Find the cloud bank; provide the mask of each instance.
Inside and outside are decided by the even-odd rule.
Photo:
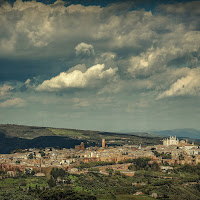
[[[5,101],[0,103],[0,107],[3,108],[11,108],[9,107],[14,108],[12,107],[20,108],[24,106],[25,105],[25,101],[23,99],[19,98],[12,98],[14,99],[9,99]]]
[[[89,56],[91,56],[95,54],[93,46],[91,44],[81,43],[79,44],[75,47],[76,53],[76,55]]]
[[[105,7],[97,6],[85,6],[78,4],[73,4],[69,5],[62,1],[57,1],[52,4],[44,4],[40,2],[16,0],[13,5],[5,2],[0,8],[0,14],[1,18],[0,23],[1,27],[0,34],[0,54],[2,58],[12,57],[31,59],[36,58],[45,59],[50,57],[59,60],[58,66],[53,66],[54,73],[48,74],[48,79],[43,78],[42,82],[37,86],[35,86],[37,91],[63,91],[69,88],[93,88],[97,87],[102,89],[99,94],[104,93],[104,91],[114,91],[119,92],[127,90],[127,84],[134,92],[137,88],[139,93],[142,89],[151,90],[157,92],[157,99],[161,99],[167,97],[179,96],[188,95],[198,96],[200,92],[196,89],[192,92],[186,92],[187,86],[180,90],[183,92],[175,91],[182,79],[185,81],[183,77],[172,75],[180,71],[185,71],[189,68],[198,71],[200,52],[200,39],[198,9],[199,2],[192,2],[168,4],[161,4],[156,7],[154,12],[131,8],[128,2],[112,4]],[[42,76],[48,73],[47,67],[39,66],[35,65],[35,71],[42,72]],[[162,84],[159,77],[165,77],[169,76],[170,80],[165,79]],[[115,81],[109,82],[110,78],[116,74],[118,70]],[[24,70],[28,74],[33,70],[26,67]],[[190,77],[192,72],[188,72],[184,78]],[[52,78],[52,74],[57,74],[61,74]],[[191,82],[195,86],[195,77]],[[30,83],[26,83],[26,88],[30,87]],[[26,77],[26,80],[34,78],[32,77]],[[67,65],[69,71],[65,73]],[[108,68],[104,70],[104,65]]]
[[[50,91],[48,92],[64,90],[70,88],[94,88],[100,85],[100,86],[104,84],[104,82],[108,81],[116,74],[117,68],[111,69],[113,68],[110,68],[106,70],[104,70],[105,66],[102,64],[98,64],[88,68],[86,72],[83,72],[79,70],[75,70],[69,73],[65,72],[60,73],[59,75],[49,80],[46,80],[40,85],[35,89],[38,91]]]
[[[35,113],[35,121],[45,121],[42,116],[48,117],[50,112],[56,119],[63,116],[73,119],[80,120],[75,122],[71,121],[75,128],[77,124],[83,124],[82,119],[87,119],[86,124],[91,124],[92,119],[97,129],[100,120],[104,121],[103,126],[110,126],[110,121],[114,124],[124,124],[124,126],[132,126],[134,121],[141,128],[148,126],[155,127],[159,124],[175,123],[174,127],[182,126],[189,121],[192,128],[197,125],[188,118],[183,122],[178,120],[188,112],[194,119],[199,119],[198,105],[200,96],[199,82],[200,72],[200,32],[199,1],[187,1],[181,0],[174,3],[158,1],[149,7],[143,1],[137,8],[138,2],[131,3],[126,1],[114,2],[105,6],[99,5],[84,5],[58,0],[53,3],[45,3],[34,1],[26,1],[18,0],[11,4],[4,2],[0,5],[0,92],[1,108],[20,108],[26,103],[26,108]],[[10,119],[12,109],[8,111],[3,113]],[[60,126],[66,123],[59,120]],[[126,119],[121,123],[121,118]],[[27,121],[27,115],[23,121]],[[0,119],[4,120],[3,115]]]
[[[14,87],[10,85],[5,84],[2,86],[0,86],[0,99],[1,99],[5,98],[9,96],[11,91],[15,88]]]
[[[157,97],[159,98],[157,99],[166,98],[164,97],[182,96],[200,96],[200,67],[195,69],[190,70],[188,74],[184,77],[182,77],[176,81],[176,82],[171,85],[169,89],[165,91]]]

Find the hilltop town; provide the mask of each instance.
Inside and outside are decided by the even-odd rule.
[[[149,158],[150,163],[156,162],[160,165],[162,169],[167,169],[171,167],[165,165],[169,165],[172,166],[176,164],[185,165],[183,164],[197,165],[200,161],[200,148],[193,143],[189,143],[187,139],[179,141],[179,139],[173,136],[163,140],[163,144],[151,146],[132,145],[114,146],[107,146],[105,139],[102,139],[102,147],[89,147],[85,148],[83,141],[80,145],[76,145],[75,148],[65,149],[53,148],[51,147],[43,149],[22,149],[10,154],[0,154],[0,169],[6,171],[10,176],[14,176],[19,170],[24,173],[27,169],[38,173],[35,174],[39,176],[45,175],[41,172],[46,168],[63,168],[69,172],[76,173],[83,173],[87,172],[89,167],[84,168],[83,163],[95,163],[101,162],[100,166],[98,166],[100,172],[106,174],[106,169],[107,167],[117,170],[129,176],[133,176],[135,172],[127,169],[131,163],[127,161],[141,157],[145,158]],[[80,168],[81,164],[83,167]]]

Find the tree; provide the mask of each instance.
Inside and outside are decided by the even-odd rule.
[[[45,152],[41,150],[39,152],[43,158],[46,154],[44,153]]]
[[[136,159],[135,158],[134,162],[136,166],[137,171],[138,170],[143,169],[147,169],[149,166],[148,162],[152,159],[148,158],[143,158],[141,157]]]
[[[115,170],[115,175],[121,175],[120,171],[119,170]]]
[[[20,190],[17,190],[13,188],[9,188],[11,189],[5,191],[1,191],[0,195],[0,199],[3,200],[23,200],[21,199],[25,200],[23,199],[30,200],[35,200],[35,196],[34,198],[33,195],[27,194]]]
[[[109,174],[109,176],[112,176],[113,171],[115,171],[111,168],[106,168],[106,170]]]
[[[61,168],[53,168],[51,171],[50,175],[51,173],[51,175],[55,180],[59,177],[63,178],[66,174],[66,171]]]
[[[53,187],[56,186],[56,182],[54,178],[53,179],[52,175],[48,181],[48,183],[49,187]]]
[[[89,168],[88,171],[93,172],[99,172],[100,171],[99,168]]]
[[[154,162],[153,163],[149,165],[151,169],[155,171],[159,171],[160,169],[159,165],[157,164],[159,163]]]
[[[76,192],[70,189],[56,188],[51,188],[50,190],[46,190],[41,192],[39,196],[41,200],[73,200],[96,200],[96,197],[90,194],[88,194],[84,192]]]
[[[184,160],[184,156],[182,154],[180,155],[179,156],[179,160]]]
[[[29,168],[28,170],[26,167],[25,172],[25,174],[28,175],[34,175],[35,174],[35,170],[34,172],[33,170]]]
[[[128,166],[128,169],[131,170],[135,170],[136,168],[134,164],[132,164]]]
[[[172,157],[170,153],[166,153],[162,152],[161,155],[162,159],[171,159]]]
[[[156,151],[154,150],[152,151],[156,157],[159,157],[160,155],[161,154]]]
[[[17,159],[16,164],[20,164],[20,160],[18,160]]]
[[[33,154],[31,152],[28,156],[29,159],[33,159]]]
[[[16,169],[17,175],[21,175],[20,176],[24,173],[18,168]]]

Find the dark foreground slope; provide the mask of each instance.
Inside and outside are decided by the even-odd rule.
[[[74,146],[84,142],[85,146],[96,146],[94,145],[100,146],[102,138],[106,139],[106,144],[111,145],[122,145],[127,144],[131,145],[136,144],[148,145],[161,144],[161,137],[143,137],[132,134],[119,134],[115,133],[94,131],[86,130],[66,129],[43,127],[26,126],[18,125],[7,125],[0,125],[0,153],[8,153],[16,149],[37,148],[53,147],[68,148],[74,148]]]
[[[91,146],[96,144],[92,142],[90,142],[88,144],[87,141],[74,139],[68,137],[60,136],[43,136],[37,137],[33,139],[27,139],[16,137],[8,137],[4,134],[0,133],[0,154],[4,154],[12,152],[14,150],[19,149],[38,148],[52,147],[67,148],[74,148],[75,145],[79,145],[80,143],[81,142],[87,143],[87,144],[87,146]]]

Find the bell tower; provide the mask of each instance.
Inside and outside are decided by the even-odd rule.
[[[105,148],[105,139],[102,139],[102,148]]]

